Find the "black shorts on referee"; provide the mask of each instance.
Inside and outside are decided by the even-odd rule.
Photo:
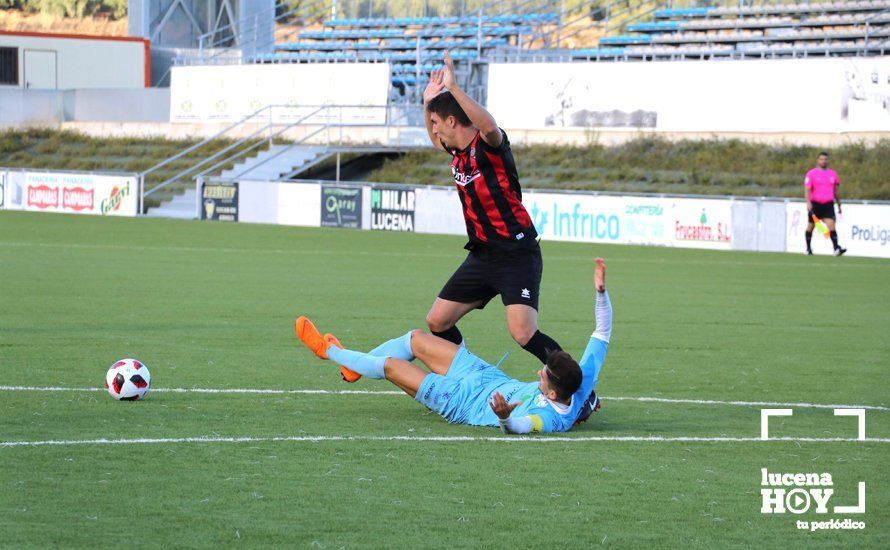
[[[481,302],[477,309],[483,309],[493,297],[500,294],[504,305],[521,304],[528,305],[537,310],[539,293],[543,267],[540,247],[537,242],[532,241],[527,245],[514,249],[502,250],[477,247],[470,252],[439,293],[439,298],[464,304]]]
[[[835,220],[836,218],[834,206],[834,202],[821,203],[819,202],[811,201],[812,209],[808,212],[809,220],[812,223],[814,215],[821,220],[822,219],[830,219]]]

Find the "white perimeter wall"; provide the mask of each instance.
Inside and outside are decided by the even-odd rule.
[[[298,64],[294,63],[216,66],[191,66],[173,67],[171,75],[171,122],[194,122],[237,121],[268,105],[316,106],[323,105],[344,105],[377,106],[377,108],[334,110],[328,111],[329,119],[355,124],[385,124],[387,99],[390,87],[390,68],[386,63],[332,63]],[[290,121],[309,114],[313,109],[274,109],[273,116],[276,121]],[[326,121],[317,118],[310,121],[317,123]]]
[[[523,129],[603,127],[608,128],[637,128],[671,132],[803,132],[890,131],[890,56],[879,57],[764,60],[555,63],[511,63],[491,64],[489,68],[487,105],[501,127]]]
[[[523,201],[542,239],[550,241],[647,245],[722,250],[742,250],[804,253],[805,205],[801,200],[721,198],[708,199],[679,197],[619,196],[575,193],[558,193],[527,190],[523,195]],[[320,227],[322,217],[322,184],[243,181],[239,184],[239,221],[246,222]],[[849,249],[848,255],[890,258],[890,204],[865,204],[845,201],[837,227],[841,244]],[[400,230],[412,230],[419,233],[467,235],[457,193],[449,188],[401,186],[381,186],[387,189],[400,189],[413,193],[413,204],[397,214],[410,217],[413,225],[407,229],[404,223],[396,226]],[[372,228],[373,207],[370,200],[372,185],[363,185],[360,211],[361,228]],[[816,254],[831,254],[830,242],[817,234],[812,238]]]
[[[776,251],[804,253],[805,205],[802,200],[625,196],[546,192],[527,190],[523,201],[542,240],[555,241],[646,245],[723,250]],[[0,168],[0,209],[107,215],[136,216],[138,200],[137,177],[129,175],[34,171]],[[373,223],[374,216],[387,215],[398,223],[384,224],[389,230],[439,234],[466,235],[458,194],[452,188],[323,184],[323,186],[360,188],[362,198],[357,213],[363,230],[381,225]],[[317,227],[322,226],[322,183],[297,183],[244,180],[238,182],[238,222]],[[866,203],[845,201],[837,226],[840,241],[850,256],[890,258],[890,203]],[[831,242],[817,233],[812,237],[815,254],[831,254]],[[398,201],[371,201],[375,189],[391,189],[389,197]]]

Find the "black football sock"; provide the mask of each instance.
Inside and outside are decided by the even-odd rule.
[[[806,231],[805,233],[806,247],[807,251],[811,251],[811,243],[813,232],[811,231]]]
[[[834,250],[835,250],[839,249],[837,233],[836,231],[831,231],[830,233],[830,237],[833,244]]]
[[[522,347],[537,357],[542,363],[546,363],[547,356],[554,351],[562,350],[561,346],[555,341],[547,335],[537,330],[530,340]]]
[[[455,344],[460,345],[463,340],[462,334],[459,329],[455,325],[448,329],[440,332],[432,331],[432,334],[439,337],[449,341]]]

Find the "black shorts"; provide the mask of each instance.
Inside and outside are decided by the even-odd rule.
[[[836,218],[834,207],[834,202],[822,203],[811,201],[812,206],[812,210],[808,212],[809,222],[812,224],[814,215],[821,220],[822,219],[830,219],[835,220]]]
[[[504,305],[524,304],[538,310],[538,298],[543,269],[540,247],[535,241],[533,245],[507,251],[493,250],[471,251],[465,260],[454,273],[439,293],[439,298],[464,304],[480,301],[479,309],[483,309],[494,296],[500,294]]]

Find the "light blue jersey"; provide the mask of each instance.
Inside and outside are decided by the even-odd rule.
[[[593,335],[590,340],[579,364],[582,370],[582,382],[578,391],[573,395],[570,405],[566,406],[552,403],[541,393],[537,382],[524,382],[511,378],[498,368],[488,363],[471,353],[463,346],[459,349],[446,375],[430,374],[425,378],[416,395],[415,399],[441,415],[451,422],[482,426],[498,426],[498,419],[489,405],[492,395],[498,391],[508,403],[523,401],[512,413],[512,417],[530,416],[534,431],[553,432],[568,431],[575,424],[580,411],[596,384],[609,344]]]

